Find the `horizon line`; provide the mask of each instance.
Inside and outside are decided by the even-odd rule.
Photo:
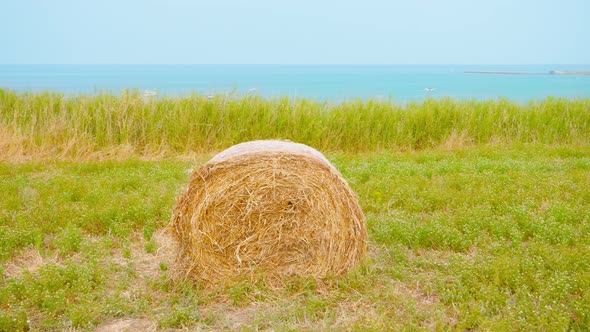
[[[37,65],[116,65],[123,65],[127,66],[136,65],[179,66],[258,66],[423,66],[487,66],[491,65],[496,66],[540,65],[579,65],[588,66],[590,63],[0,63],[1,66]]]

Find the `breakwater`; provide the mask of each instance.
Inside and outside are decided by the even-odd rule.
[[[500,71],[478,70],[467,70],[463,73],[470,74],[489,74],[512,75],[590,75],[590,71],[562,71],[554,70],[546,72],[538,72],[516,71]]]

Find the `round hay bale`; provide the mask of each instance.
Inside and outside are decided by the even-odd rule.
[[[343,273],[356,264],[366,252],[366,226],[364,216],[354,193],[338,171],[320,152],[306,145],[285,141],[270,140],[246,142],[233,146],[215,156],[208,162],[194,170],[188,188],[178,199],[171,218],[171,226],[174,236],[179,244],[179,259],[187,275],[204,282],[217,283],[245,277],[275,280],[294,275],[320,278]]]

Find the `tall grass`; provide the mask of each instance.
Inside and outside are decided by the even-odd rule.
[[[11,153],[33,154],[37,153],[70,155],[122,146],[137,154],[202,152],[220,149],[239,142],[256,139],[281,138],[302,142],[323,150],[337,150],[355,152],[388,149],[419,149],[451,144],[519,143],[584,144],[590,141],[590,99],[549,98],[525,103],[519,103],[504,99],[480,101],[476,100],[434,99],[404,103],[376,99],[343,101],[338,103],[301,98],[265,98],[258,96],[217,95],[210,99],[201,95],[147,99],[136,91],[125,91],[119,95],[101,94],[95,96],[81,95],[67,97],[58,93],[22,93],[0,89],[0,149],[4,154]]]

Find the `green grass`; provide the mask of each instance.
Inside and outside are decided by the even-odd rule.
[[[337,102],[282,98],[269,99],[258,96],[217,95],[212,100],[200,95],[146,99],[136,91],[126,91],[119,96],[104,94],[93,96],[79,95],[66,97],[56,93],[21,93],[0,89],[0,149],[5,157],[18,156],[79,158],[97,152],[108,154],[118,150],[122,155],[151,156],[187,154],[221,149],[240,142],[257,139],[286,138],[326,151],[364,152],[368,151],[421,149],[445,146],[462,146],[503,143],[516,144],[528,143],[559,144],[588,144],[590,135],[590,99],[549,98],[527,103],[518,103],[503,99],[479,101],[475,100],[429,99],[404,104],[390,100],[353,100]]]
[[[327,154],[358,194],[368,220],[370,253],[361,266],[346,275],[318,282],[304,278],[289,279],[284,290],[273,290],[255,282],[239,282],[224,289],[206,290],[173,277],[172,262],[164,253],[161,229],[167,224],[176,195],[189,177],[187,170],[196,163],[182,160],[77,162],[55,161],[51,162],[0,163],[0,330],[91,328],[120,319],[135,319],[163,329],[183,328],[305,330],[335,329],[372,330],[542,330],[546,331],[587,330],[590,325],[590,150],[586,146],[515,145],[511,146],[482,146],[451,151],[431,150],[408,152],[335,153]]]

